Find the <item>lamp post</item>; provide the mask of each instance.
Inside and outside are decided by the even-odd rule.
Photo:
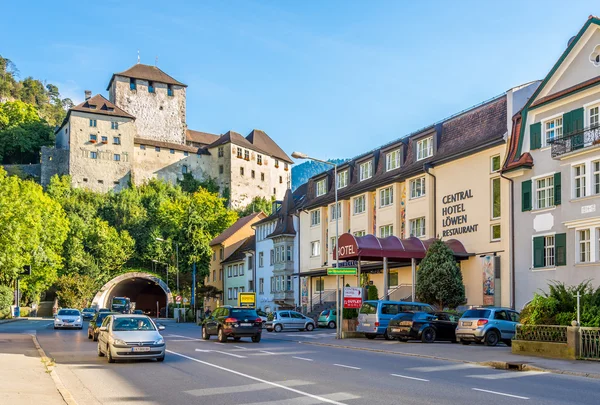
[[[181,294],[180,293],[179,286],[179,278],[178,259],[178,242],[172,242],[175,244],[176,250],[176,287],[177,295]],[[154,238],[158,241],[165,242],[167,241],[162,238],[158,237]]]
[[[337,164],[311,157],[304,153],[296,151],[292,153],[292,158],[311,160],[333,166],[334,170],[334,190],[335,200],[334,204],[336,215],[335,227],[336,233],[336,251],[339,240],[339,220],[340,212],[338,205]],[[341,329],[342,329],[340,321],[343,317],[340,311],[340,285],[339,274],[337,277],[336,304],[336,339],[341,339]],[[336,268],[339,268],[339,255],[337,251],[335,252],[336,262]]]

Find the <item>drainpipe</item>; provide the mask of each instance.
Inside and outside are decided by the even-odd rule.
[[[430,173],[429,170],[433,167],[433,163],[425,163],[423,166],[423,170],[430,176],[433,178],[433,208],[434,212],[433,217],[433,221],[434,237],[437,237],[437,208],[436,199],[437,201],[436,194],[436,176]]]
[[[511,309],[515,309],[515,295],[515,252],[514,247],[515,247],[514,224],[514,180],[510,178],[504,176],[501,171],[500,177],[505,179],[509,181],[511,186],[510,195],[510,232],[511,236],[510,243],[510,285],[510,305]]]

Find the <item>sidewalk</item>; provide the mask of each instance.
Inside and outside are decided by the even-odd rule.
[[[18,334],[0,334],[0,381],[0,404],[30,405],[65,405],[63,398],[59,392],[52,377],[48,372],[30,335]]]

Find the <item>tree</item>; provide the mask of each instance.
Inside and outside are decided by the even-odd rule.
[[[378,294],[378,290],[376,286],[374,285],[369,285],[367,294],[368,300],[378,300],[379,298]]]
[[[64,275],[59,278],[56,283],[57,289],[57,295],[60,306],[70,308],[83,308],[88,307],[97,289],[101,285],[93,278],[86,275],[72,274],[74,275]]]
[[[215,193],[219,192],[220,188],[215,179],[211,177],[209,177],[204,180],[199,180],[193,177],[192,173],[185,173],[182,180],[177,180],[178,184],[184,192],[193,193],[197,191],[201,188],[203,188],[210,192]]]
[[[13,291],[10,287],[2,285],[0,285],[0,315],[4,311],[8,309],[13,302],[14,300],[14,295]]]
[[[455,259],[452,251],[445,243],[438,239],[433,242],[430,246],[425,257],[420,264],[417,276],[416,294],[419,299],[425,302],[437,305],[441,310],[447,307],[454,308],[466,302],[464,285],[461,271]]]
[[[256,212],[264,212],[268,216],[272,214],[272,210],[273,202],[276,200],[273,196],[271,200],[268,200],[264,197],[255,197],[245,208],[241,209],[238,213],[240,217],[246,216]]]
[[[15,101],[8,101],[0,104],[0,130],[3,130],[28,123],[40,121],[40,118],[34,105],[17,100]]]

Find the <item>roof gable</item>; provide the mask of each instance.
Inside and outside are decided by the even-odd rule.
[[[115,76],[120,76],[150,81],[187,87],[187,85],[175,79],[157,67],[138,63],[123,72],[113,74],[109,82],[106,90],[109,90]]]
[[[293,165],[293,162],[289,156],[263,131],[254,129],[246,138],[249,142],[259,149],[267,152],[271,156],[289,163]]]
[[[212,240],[209,245],[212,246],[222,244],[235,234],[246,226],[249,226],[256,222],[265,217],[265,214],[262,212],[258,212],[249,215],[238,219],[235,223],[225,230],[219,235]]]

